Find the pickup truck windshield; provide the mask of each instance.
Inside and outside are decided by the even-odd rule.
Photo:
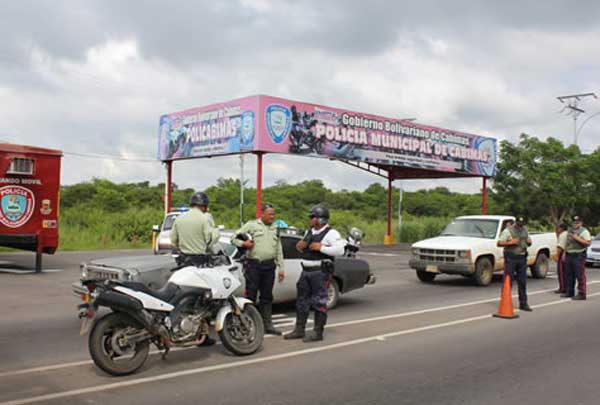
[[[448,225],[440,235],[441,236],[455,236],[472,237],[492,239],[496,238],[496,233],[498,226],[498,220],[484,219],[455,219]]]

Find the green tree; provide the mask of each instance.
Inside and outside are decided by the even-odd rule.
[[[589,169],[592,158],[583,156],[577,146],[565,146],[558,140],[549,137],[545,142],[526,134],[522,134],[517,145],[505,140],[501,142],[501,153],[493,186],[496,197],[509,213],[522,213],[533,219],[548,223],[556,224],[564,220],[570,212],[588,213],[593,191],[597,189],[595,185],[589,181]]]

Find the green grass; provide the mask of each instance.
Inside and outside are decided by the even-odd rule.
[[[130,209],[119,213],[108,213],[82,206],[62,210],[60,220],[60,244],[59,249],[63,251],[84,250],[137,249],[146,249],[151,248],[152,226],[161,223],[163,216],[162,210],[144,208],[139,210]],[[392,222],[392,231],[394,242],[410,243],[439,234],[449,221],[449,218],[403,216],[402,230],[398,229],[397,219]],[[364,243],[383,243],[386,227],[386,221],[381,219],[371,220],[360,218],[352,211],[337,211],[332,213],[331,223],[345,236],[343,225],[358,227],[365,233]],[[218,224],[223,223],[231,229],[232,225],[223,220],[214,212]],[[298,221],[288,221],[293,224]],[[229,222],[235,223],[235,219]]]

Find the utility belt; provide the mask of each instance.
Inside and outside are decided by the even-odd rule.
[[[185,254],[180,252],[178,257],[176,259],[176,263],[180,266],[185,266],[192,265],[198,267],[206,267],[210,262],[210,255],[201,254],[195,255],[197,254]]]
[[[566,255],[569,256],[582,256],[586,255],[586,251],[582,251],[580,252],[566,252]]]
[[[521,254],[521,255],[509,252],[504,252],[504,255],[506,259],[518,260],[522,259],[527,258],[528,254],[527,253]]]
[[[314,265],[309,264],[311,261],[302,261],[301,264],[303,271],[308,272],[321,271],[326,273],[333,274],[334,270],[334,264],[332,260],[321,260],[319,261],[314,261]]]
[[[246,258],[244,261],[247,266],[259,268],[264,269],[268,269],[276,267],[275,259],[270,259],[262,261],[257,259],[251,258]]]

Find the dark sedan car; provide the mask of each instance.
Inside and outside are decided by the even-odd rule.
[[[175,265],[173,258],[169,255],[152,255],[150,256],[140,256],[100,259],[89,262],[81,265],[82,271],[82,279],[112,279],[141,282],[152,288],[159,288],[168,280]],[[367,262],[361,259],[345,257],[336,258],[333,279],[328,291],[329,298],[327,307],[332,308],[337,305],[340,295],[363,287],[368,284],[374,284],[376,279]],[[275,303],[294,301],[296,297],[296,284],[302,271],[300,263],[301,257],[295,246],[300,239],[298,235],[282,235],[281,238],[284,255],[286,276],[284,281],[275,283],[273,294]],[[231,257],[235,257],[237,248],[229,242],[233,232],[222,231],[220,242],[225,253]],[[233,261],[238,268],[237,272],[243,284],[238,293],[243,293],[244,278],[242,276],[242,264],[235,260]],[[73,284],[74,293],[81,294],[84,288],[79,282]]]

